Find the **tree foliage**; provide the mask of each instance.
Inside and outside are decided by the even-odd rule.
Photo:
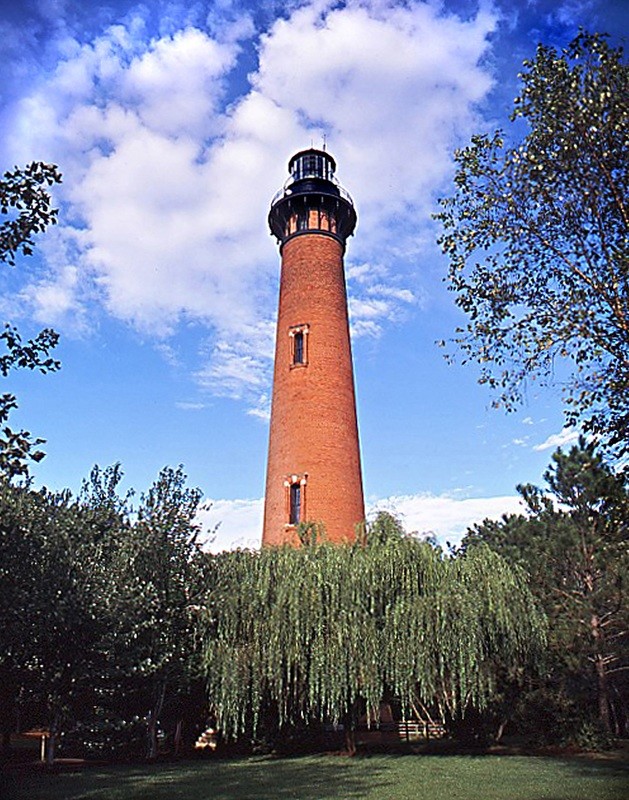
[[[51,329],[43,329],[33,338],[24,343],[19,332],[15,326],[6,323],[4,330],[0,334],[0,341],[4,343],[5,350],[0,357],[0,374],[6,378],[11,369],[22,368],[39,371],[43,373],[55,371],[61,366],[50,354],[58,342],[58,334]],[[11,393],[0,394],[0,426],[5,426],[0,429],[0,473],[10,479],[28,474],[28,460],[39,462],[44,456],[44,452],[38,447],[46,441],[41,438],[33,438],[30,432],[25,430],[15,431],[6,424],[11,411],[17,408],[17,398]]]
[[[481,708],[491,693],[493,683],[492,662],[497,654],[520,663],[539,650],[545,638],[544,618],[533,601],[522,574],[511,569],[487,547],[481,545],[460,558],[448,559],[428,544],[397,534],[385,536],[379,523],[375,536],[353,545],[340,546],[323,543],[297,548],[284,547],[222,554],[217,558],[211,593],[206,607],[203,662],[210,701],[215,705],[219,726],[228,735],[254,734],[267,713],[277,714],[278,726],[321,721],[340,722],[352,728],[360,712],[375,713],[386,691],[394,693],[406,707],[418,700],[440,709],[446,719],[460,714],[473,705]]]
[[[562,53],[541,44],[533,60],[524,62],[521,95],[515,99],[511,120],[529,126],[519,145],[507,146],[503,132],[474,136],[471,145],[457,153],[456,194],[441,201],[442,211],[437,216],[444,229],[439,241],[449,261],[448,284],[469,320],[454,340],[467,359],[481,364],[481,381],[497,391],[497,404],[512,410],[522,399],[527,380],[554,381],[559,360],[567,363],[569,375],[563,384],[567,421],[602,435],[621,452],[629,450],[629,306],[629,205],[629,70],[621,48],[611,48],[604,35],[580,33]]]
[[[48,226],[57,222],[58,210],[52,207],[51,197],[47,188],[61,182],[61,174],[55,165],[38,162],[32,162],[23,168],[15,167],[13,171],[6,171],[0,181],[0,212],[7,218],[0,225],[0,261],[14,266],[16,254],[31,255],[34,247],[33,235],[44,231]]]
[[[32,255],[35,235],[57,221],[58,210],[53,208],[50,194],[47,188],[61,181],[61,176],[56,166],[38,162],[33,162],[24,168],[6,172],[0,182],[0,212],[5,219],[0,225],[0,262],[13,266],[17,254]],[[0,374],[5,378],[12,369],[24,368],[45,373],[58,370],[61,364],[49,355],[58,343],[58,334],[50,328],[43,329],[33,338],[24,342],[17,328],[7,323],[0,335],[0,341],[5,350],[0,355]],[[33,437],[27,430],[14,431],[6,424],[11,411],[17,408],[17,398],[11,393],[0,394],[0,452],[0,474],[10,478],[28,476],[28,461],[40,461],[45,455],[39,447],[45,440]]]
[[[204,586],[206,556],[199,551],[194,517],[200,493],[186,487],[182,469],[164,469],[135,511],[130,504],[130,496],[117,493],[122,476],[119,464],[104,470],[94,468],[79,497],[63,492],[34,491],[27,485],[13,485],[0,477],[0,717],[5,738],[20,717],[22,726],[43,725],[53,733],[49,755],[52,760],[56,741],[74,739],[81,754],[155,756],[160,725],[169,730],[171,745],[177,723],[190,713],[185,700],[194,687],[195,621],[191,609]],[[202,715],[203,703],[200,699],[191,716]]]
[[[16,698],[20,696],[41,714],[41,720],[56,736],[72,717],[86,684],[101,668],[97,645],[105,618],[99,613],[105,562],[95,531],[85,520],[82,508],[75,503],[68,492],[56,494],[43,490],[35,492],[25,487],[14,487],[2,478],[0,482],[0,545],[3,556],[0,571],[2,650],[0,654],[0,673],[10,676],[15,692],[5,698],[7,705],[4,709],[7,721],[15,719]]]
[[[557,451],[545,476],[548,491],[529,485],[518,487],[529,508],[529,516],[509,516],[498,522],[485,522],[469,533],[464,545],[484,541],[511,562],[523,567],[535,578],[530,585],[550,618],[547,689],[555,704],[562,697],[565,716],[569,725],[598,718],[602,729],[622,735],[627,725],[626,693],[629,664],[629,604],[626,599],[629,583],[629,494],[626,477],[614,473],[605,463],[593,444],[582,441],[567,452]]]
[[[170,701],[176,702],[177,692],[184,690],[190,681],[195,653],[195,619],[192,612],[204,583],[204,558],[197,543],[198,528],[195,519],[201,492],[185,486],[185,477],[181,465],[178,469],[165,468],[147,493],[141,498],[136,521],[122,540],[112,561],[115,589],[108,597],[108,610],[114,622],[108,646],[110,669],[120,675],[128,692],[127,705],[147,714],[148,756],[156,759],[158,752],[157,730]]]

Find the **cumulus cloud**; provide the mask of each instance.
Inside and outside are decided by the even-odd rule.
[[[280,19],[262,39],[259,70],[253,77],[254,85],[276,103],[295,112],[309,128],[328,132],[348,187],[359,200],[365,231],[361,233],[362,244],[382,233],[386,219],[411,218],[419,210],[427,213],[432,193],[440,185],[451,166],[451,145],[458,134],[467,133],[473,117],[472,104],[480,100],[491,87],[491,77],[478,64],[497,20],[484,10],[466,22],[452,15],[441,17],[433,3],[349,3],[344,8],[334,8],[332,3],[312,3],[298,10],[289,19]]]
[[[349,299],[349,312],[352,337],[356,339],[365,336],[377,337],[381,334],[386,323],[398,323],[407,316],[408,307],[417,303],[415,296],[408,290],[397,290],[374,287],[368,290],[366,295],[358,295],[351,293]]]
[[[143,125],[168,137],[183,136],[198,140],[221,130],[221,116],[216,105],[222,94],[221,78],[233,66],[235,53],[233,45],[217,43],[198,29],[190,28],[178,32],[171,38],[162,39],[140,57],[133,60],[123,74],[119,96],[123,106],[136,109]],[[168,105],[163,101],[169,97]]]
[[[347,270],[349,303],[349,314],[352,337],[356,339],[365,336],[376,338],[382,334],[384,327],[388,324],[399,324],[406,319],[412,306],[422,306],[424,299],[419,291],[414,291],[400,284],[406,276],[393,276],[390,269],[382,263],[362,262],[353,262]]]
[[[207,28],[192,25],[181,7],[173,5],[162,35],[150,37],[142,6],[86,43],[64,29],[58,34],[56,67],[19,103],[7,139],[12,161],[27,161],[32,155],[59,163],[66,177],[60,194],[65,222],[56,249],[47,253],[47,270],[21,296],[38,317],[89,319],[85,307],[96,302],[110,314],[157,338],[174,336],[182,320],[196,320],[211,330],[213,346],[205,349],[196,378],[208,390],[243,399],[260,415],[270,380],[269,356],[258,348],[244,370],[237,342],[241,331],[273,323],[278,258],[265,225],[269,199],[284,180],[288,155],[326,133],[340,167],[340,177],[358,200],[360,228],[348,251],[352,321],[355,335],[378,336],[386,325],[396,324],[423,297],[404,259],[416,253],[436,193],[452,170],[451,150],[476,127],[475,105],[488,93],[493,79],[481,62],[497,18],[484,8],[465,19],[441,12],[435,3],[358,0],[341,5],[321,0],[300,5],[264,31],[255,31],[250,17],[226,8],[223,26],[214,8]],[[245,45],[259,54],[247,87],[234,94],[239,57]],[[361,271],[375,247],[385,253],[382,264]]]
[[[206,350],[205,365],[195,373],[195,378],[200,387],[217,396],[223,396],[238,400],[245,400],[249,408],[248,413],[267,421],[270,415],[270,399],[267,389],[271,380],[275,326],[273,321],[267,319],[251,325],[244,325],[232,329],[230,337],[225,329],[214,345]]]
[[[197,513],[197,521],[200,525],[202,530],[201,540],[205,543],[205,548],[212,552],[218,552],[240,548],[255,548],[260,547],[262,527],[264,503],[263,499],[244,500],[219,500],[209,500]]]
[[[510,495],[485,498],[461,498],[450,495],[415,494],[417,495],[395,496],[373,502],[369,510],[371,514],[384,510],[391,512],[400,518],[406,530],[424,534],[434,535],[443,546],[447,542],[457,546],[469,527],[486,519],[500,519],[503,514],[522,513],[524,509],[520,497]]]
[[[500,519],[503,514],[524,512],[520,496],[505,496],[482,498],[461,498],[450,495],[417,494],[372,500],[367,507],[368,517],[372,517],[379,511],[386,510],[399,517],[407,531],[423,535],[434,535],[443,547],[448,542],[453,545],[458,545],[469,527],[486,519]],[[202,527],[208,548],[213,552],[246,547],[251,548],[259,547],[261,541],[264,499],[239,500],[210,500],[210,507],[202,509],[199,513],[198,520]]]
[[[550,449],[555,449],[576,443],[578,440],[581,433],[578,429],[570,428],[565,428],[558,434],[553,434],[547,437],[547,439],[533,447],[533,451],[542,451]]]
[[[23,293],[23,297],[28,297],[37,309],[36,318],[40,320],[55,321],[64,316],[68,309],[72,308],[77,280],[77,269],[67,265],[60,273],[56,282],[47,282],[43,281],[37,284],[29,286]]]

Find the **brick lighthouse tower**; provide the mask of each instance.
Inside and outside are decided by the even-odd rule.
[[[328,152],[312,149],[299,152],[289,161],[289,180],[272,201],[268,225],[280,244],[281,275],[262,545],[298,544],[297,527],[300,522],[323,523],[328,541],[339,542],[354,539],[356,525],[365,519],[343,256],[347,239],[353,232],[357,221],[353,202],[334,177],[336,163]]]

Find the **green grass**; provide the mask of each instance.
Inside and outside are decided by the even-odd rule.
[[[287,759],[251,758],[229,761],[207,760],[148,766],[87,767],[80,771],[51,774],[19,771],[3,777],[0,792],[3,800],[231,800],[342,800],[352,798],[363,800],[626,800],[629,796],[629,765],[616,761],[510,756],[452,756],[394,755],[360,756],[352,759],[338,756],[323,755]]]

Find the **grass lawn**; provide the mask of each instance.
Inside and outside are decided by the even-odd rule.
[[[18,771],[0,777],[0,797],[4,800],[213,800],[342,800],[346,798],[365,800],[627,800],[629,796],[629,765],[618,761],[512,756],[469,756],[379,755],[350,758],[323,755],[287,759],[251,758],[230,761],[206,760],[144,766],[87,767],[79,771],[54,774]]]

